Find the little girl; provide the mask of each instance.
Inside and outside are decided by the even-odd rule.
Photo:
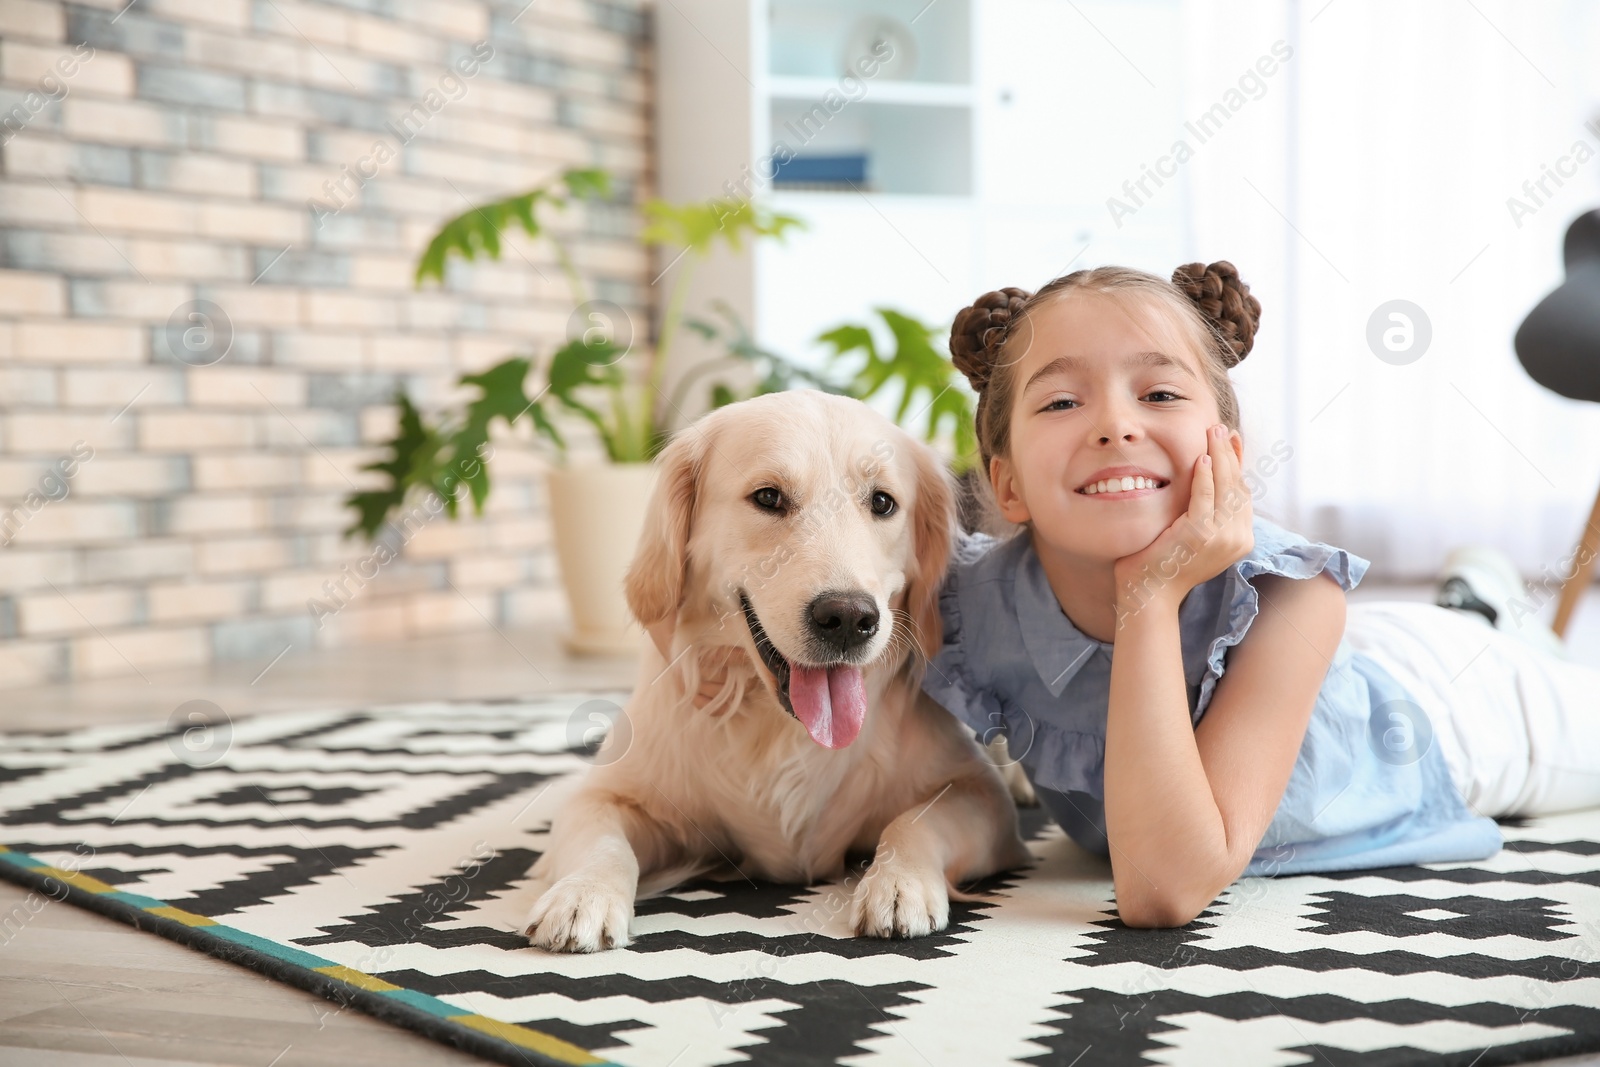
[[[1044,805],[1077,844],[1110,858],[1119,917],[1130,926],[1185,925],[1239,876],[1487,859],[1502,846],[1495,816],[1539,814],[1600,805],[1600,671],[1567,662],[1472,613],[1424,603],[1345,604],[1369,561],[1254,517],[1242,471],[1238,403],[1226,372],[1251,350],[1261,307],[1229,262],[1179,267],[1171,281],[1117,266],[1072,272],[1032,294],[1013,288],[985,294],[958,316],[949,342],[956,363],[978,393],[976,430],[994,511],[1021,530],[1006,540],[972,533],[959,539],[941,599],[945,636],[926,673],[923,688],[988,742],[1003,736]]]

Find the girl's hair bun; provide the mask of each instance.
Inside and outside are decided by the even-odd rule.
[[[1181,266],[1172,273],[1172,283],[1192,301],[1206,321],[1218,332],[1226,346],[1221,353],[1225,365],[1230,368],[1245,358],[1251,350],[1260,319],[1261,307],[1230,261],[1218,261],[1208,266],[1197,262]]]
[[[949,345],[954,364],[965,376],[975,391],[982,392],[990,380],[999,348],[1008,327],[1020,313],[1031,294],[1020,288],[1009,287],[984,294],[957,315],[952,327]]]

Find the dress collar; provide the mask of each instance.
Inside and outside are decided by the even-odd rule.
[[[1062,609],[1051,588],[1039,557],[1024,533],[1018,538],[1022,543],[1014,573],[1014,594],[1019,625],[1027,652],[1041,680],[1053,697],[1058,697],[1075,674],[1097,649],[1104,649],[1108,656],[1113,645],[1100,642],[1084,634],[1075,627]]]

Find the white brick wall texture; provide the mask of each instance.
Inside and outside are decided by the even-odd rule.
[[[240,660],[242,669],[296,649],[560,620],[565,610],[553,557],[541,469],[525,441],[500,441],[494,495],[484,519],[431,520],[370,580],[359,575],[373,547],[340,535],[353,519],[341,499],[373,477],[361,471],[395,423],[389,398],[403,387],[424,407],[458,396],[454,380],[514,354],[546,353],[562,341],[569,300],[549,250],[520,240],[500,264],[452,267],[447,286],[414,289],[413,263],[437,225],[476,201],[519,192],[574,165],[608,168],[617,187],[614,204],[578,207],[555,220],[592,292],[647,322],[650,270],[626,206],[649,196],[650,6],[640,0],[0,0],[0,689]],[[198,300],[220,307],[229,320],[227,355],[183,347],[184,308]],[[343,181],[337,213],[320,216],[310,208]],[[407,116],[427,118],[404,143],[391,126]],[[453,90],[436,113],[416,106],[442,85]],[[306,605],[312,596],[342,608],[321,618]]]

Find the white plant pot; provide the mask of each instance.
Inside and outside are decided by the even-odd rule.
[[[623,577],[636,550],[643,528],[646,508],[657,479],[657,467],[652,463],[600,463],[550,468],[547,477],[554,544],[574,628],[563,640],[568,651],[581,655],[617,655],[639,653],[647,636],[628,610],[623,589]]]

